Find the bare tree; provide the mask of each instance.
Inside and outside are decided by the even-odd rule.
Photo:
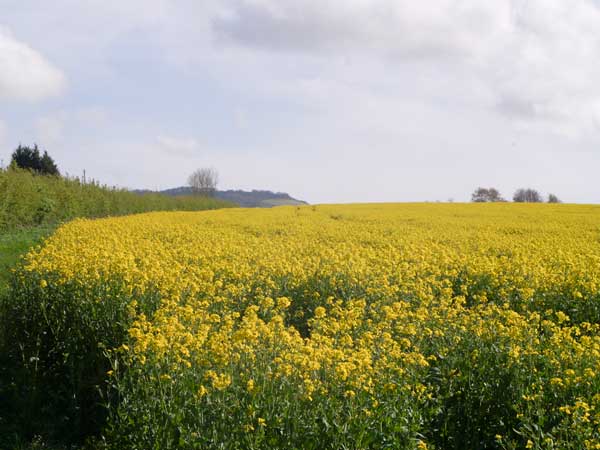
[[[188,178],[188,183],[191,188],[193,193],[199,195],[214,196],[218,182],[218,172],[213,168],[200,168],[193,172]]]
[[[548,203],[561,203],[561,201],[557,196],[553,194],[549,194],[548,197]]]
[[[493,188],[487,188],[479,187],[473,192],[471,202],[502,202],[506,201],[501,195],[497,189]]]
[[[513,197],[513,202],[522,202],[539,203],[543,201],[540,193],[534,189],[528,188],[527,189],[521,188],[516,191]]]

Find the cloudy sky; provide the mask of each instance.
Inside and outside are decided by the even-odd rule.
[[[468,200],[475,186],[496,186],[508,198],[516,188],[531,186],[544,193],[553,192],[567,202],[600,202],[600,2],[596,0],[428,0],[126,0],[0,0],[0,156],[6,164],[15,145],[37,143],[56,159],[61,170],[78,176],[85,168],[89,176],[122,187],[160,189],[182,185],[194,167],[212,166],[220,171],[221,188],[282,190],[310,202]]]

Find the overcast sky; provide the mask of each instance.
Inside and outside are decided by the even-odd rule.
[[[532,187],[570,202],[600,203],[600,2],[593,0],[277,0],[0,0],[0,156],[6,165],[16,145],[37,143],[54,157],[62,171],[79,176],[85,168],[89,176],[122,187],[160,189],[182,185],[195,167],[212,166],[220,172],[221,188],[281,190],[312,203],[374,201],[468,200],[475,186],[495,186],[508,198],[517,187]]]

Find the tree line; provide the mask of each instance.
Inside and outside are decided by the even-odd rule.
[[[60,176],[60,172],[53,158],[45,151],[41,155],[38,145],[34,143],[33,147],[19,145],[16,150],[12,153],[9,168],[29,170],[35,174],[54,176]],[[191,188],[192,194],[207,197],[213,197],[216,192],[218,181],[218,172],[213,168],[199,168],[192,173],[188,179],[188,184]]]
[[[35,143],[33,147],[19,145],[12,155],[10,167],[15,168],[25,169],[41,175],[61,176],[57,166],[46,150],[41,154],[38,147]],[[200,168],[193,172],[187,180],[193,194],[212,198],[215,194],[218,182],[218,172],[212,168]],[[541,203],[545,201],[549,203],[561,203],[560,199],[550,192],[545,200],[540,192],[531,188],[520,188],[514,194],[512,200],[517,203]],[[496,188],[489,188],[479,187],[472,193],[471,201],[479,203],[490,202],[503,202],[507,201]]]
[[[507,201],[496,188],[490,188],[478,187],[472,194],[470,201],[479,203],[488,202],[505,202]],[[545,201],[543,195],[537,190],[530,188],[519,188],[513,195],[512,202],[521,203],[542,203]],[[555,194],[549,193],[545,202],[550,203],[561,203],[561,200]]]

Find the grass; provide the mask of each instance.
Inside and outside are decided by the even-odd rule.
[[[39,243],[56,228],[50,225],[18,229],[10,232],[0,233],[0,297],[7,289],[11,271],[16,265],[24,254],[33,246]]]

